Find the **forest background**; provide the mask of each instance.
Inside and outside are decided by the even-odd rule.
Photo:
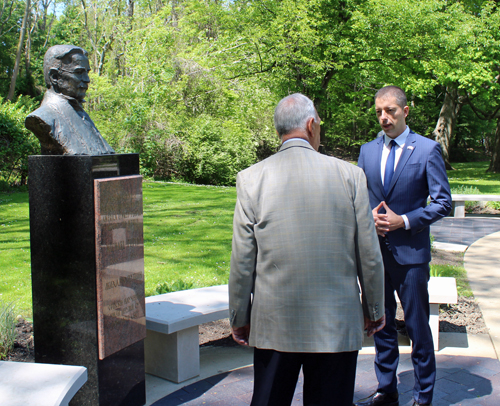
[[[477,159],[490,160],[489,171],[500,172],[500,11],[498,1],[442,0],[200,0],[0,0],[0,190],[27,183],[27,156],[39,153],[39,142],[24,126],[24,117],[39,106],[45,90],[42,67],[45,51],[55,44],[73,44],[88,50],[92,73],[85,108],[103,135],[118,153],[140,152],[142,174],[151,178],[217,185],[233,185],[237,172],[274,153],[279,145],[271,120],[276,103],[287,94],[300,91],[312,98],[322,119],[322,152],[356,161],[360,145],[376,137],[379,130],[374,111],[373,96],[377,89],[388,84],[398,85],[407,92],[410,107],[409,126],[415,131],[441,143],[446,163]]]

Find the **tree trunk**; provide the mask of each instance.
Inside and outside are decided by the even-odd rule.
[[[451,142],[457,117],[461,107],[461,105],[458,101],[458,88],[446,86],[446,90],[445,97],[435,129],[433,132],[435,139],[441,146],[443,159],[447,170],[454,169],[450,163],[450,154]]]
[[[30,0],[26,0],[26,6],[21,28],[20,36],[17,51],[16,58],[9,91],[8,95],[7,100],[12,100],[14,96],[15,92],[15,87],[17,78],[19,71],[21,57],[26,30],[27,23],[30,7]]]
[[[500,116],[497,120],[497,122],[495,134],[495,138],[493,144],[492,158],[490,162],[490,165],[487,171],[488,172],[500,173]]]

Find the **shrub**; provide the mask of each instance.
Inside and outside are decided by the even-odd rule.
[[[159,283],[156,287],[156,294],[161,294],[179,291],[192,289],[194,285],[193,284],[192,282],[184,282],[184,281],[180,279],[176,281],[171,283],[167,282]]]
[[[40,148],[38,140],[30,131],[25,128],[24,123],[25,117],[36,108],[33,100],[26,96],[19,98],[16,102],[4,101],[0,99],[0,184],[5,189],[6,186],[25,185],[27,181],[28,171],[28,156],[31,155],[39,154]]]

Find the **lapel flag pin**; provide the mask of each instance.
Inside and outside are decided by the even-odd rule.
[[[412,150],[415,148],[412,146],[408,146],[407,149]]]

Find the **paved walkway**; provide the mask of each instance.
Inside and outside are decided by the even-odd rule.
[[[474,216],[462,218],[447,217],[438,221],[431,226],[431,233],[434,237],[435,241],[442,243],[449,243],[469,246],[484,236],[500,231],[500,217],[475,217]]]
[[[430,228],[437,242],[466,246],[470,246],[465,255],[465,264],[471,283],[472,289],[483,313],[486,324],[490,329],[490,334],[440,333],[440,350],[436,352],[437,366],[437,377],[433,406],[500,406],[500,317],[500,218],[467,218],[463,219],[445,218]],[[217,347],[201,348],[201,376],[181,384],[174,384],[147,374],[147,405],[162,406],[197,406],[201,405],[218,406],[245,406],[250,404],[253,385],[252,351],[242,347],[227,348]],[[374,351],[372,340],[366,339],[358,358],[355,399],[367,396],[376,389],[377,383],[373,369]],[[401,355],[398,370],[400,406],[410,406],[412,402],[413,370],[410,357],[411,348],[407,341],[399,343]],[[301,375],[292,405],[302,405],[302,389],[303,381]]]

